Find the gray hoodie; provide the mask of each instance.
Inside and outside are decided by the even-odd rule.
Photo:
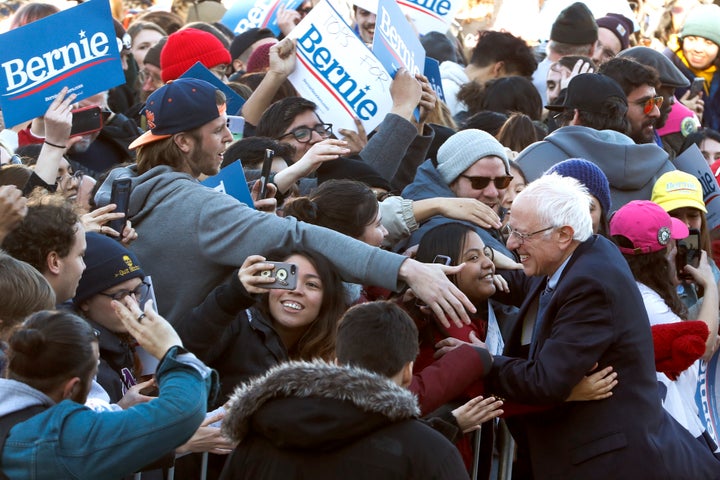
[[[53,406],[56,402],[42,392],[31,387],[24,383],[9,379],[0,379],[0,417],[34,406],[44,405],[48,407]]]
[[[668,153],[655,144],[635,144],[632,139],[618,132],[609,130],[597,130],[582,126],[565,126],[549,135],[542,141],[533,144],[524,149],[516,159],[529,181],[535,180],[553,165],[570,158],[583,158],[596,164],[608,176],[613,211],[633,200],[649,200],[656,180],[664,173],[675,169],[669,158]]]
[[[249,255],[267,253],[270,249],[301,245],[326,257],[347,281],[379,286],[393,290],[398,290],[398,270],[406,257],[381,250],[331,230],[257,211],[230,196],[204,186],[189,174],[176,172],[170,166],[158,166],[143,174],[133,178],[128,214],[139,237],[131,246],[146,273],[152,276],[160,313],[172,322],[203,301],[210,291],[229,277]],[[111,175],[106,182],[111,182],[115,175]],[[120,171],[126,176],[130,170]]]

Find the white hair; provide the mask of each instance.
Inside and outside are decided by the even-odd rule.
[[[586,240],[593,234],[592,219],[590,214],[591,198],[587,188],[574,178],[561,176],[555,173],[544,175],[531,183],[516,197],[515,202],[524,199],[533,200],[536,206],[536,212],[540,223],[554,227],[571,226],[574,231],[573,239],[581,242]]]

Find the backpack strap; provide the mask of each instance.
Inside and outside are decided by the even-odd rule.
[[[36,415],[46,410],[50,406],[42,405],[35,405],[0,417],[0,461],[1,459],[5,443],[10,430],[17,424],[23,422]],[[0,468],[0,480],[9,480],[9,479]]]

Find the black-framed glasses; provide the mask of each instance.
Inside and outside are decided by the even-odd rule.
[[[639,100],[632,103],[636,103],[635,104],[643,107],[643,111],[646,115],[651,113],[654,107],[656,106],[659,108],[663,105],[664,97],[660,96],[655,96],[644,100]]]
[[[477,190],[481,190],[487,187],[491,181],[492,181],[497,189],[505,189],[509,186],[512,181],[514,177],[511,175],[502,176],[493,178],[489,177],[481,176],[470,176],[462,174],[458,175],[469,180],[473,189]]]
[[[509,239],[513,234],[518,240],[521,246],[529,239],[536,235],[550,230],[556,228],[553,226],[548,227],[527,234],[519,232],[513,228],[510,224],[506,224],[500,231]]]
[[[117,292],[111,293],[99,292],[99,294],[113,299],[114,300],[120,301],[129,295],[134,295],[138,301],[145,299],[148,293],[150,288],[150,284],[143,281],[133,290],[121,290]]]
[[[307,143],[311,140],[313,131],[314,132],[324,139],[329,138],[332,134],[332,124],[326,124],[322,123],[316,125],[313,127],[301,126],[296,128],[289,132],[282,135],[277,138],[279,140],[290,135],[294,136],[295,140],[301,143]]]

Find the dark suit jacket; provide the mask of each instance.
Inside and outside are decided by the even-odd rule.
[[[521,422],[526,434],[535,479],[633,479],[689,479],[695,480],[720,478],[720,462],[686,430],[670,417],[661,406],[656,381],[652,337],[646,310],[632,274],[623,257],[612,243],[603,237],[595,236],[578,246],[565,268],[552,297],[537,335],[533,358],[528,359],[497,355],[488,378],[489,391],[518,402],[550,404],[553,408],[524,416]],[[527,277],[520,271],[508,273],[511,293],[503,298],[520,306],[519,320],[507,341],[506,354],[511,355],[519,349],[522,320],[529,306],[543,287],[543,277]],[[573,388],[597,361],[600,369],[611,365],[617,373],[619,382],[608,399],[598,401],[564,402]]]

